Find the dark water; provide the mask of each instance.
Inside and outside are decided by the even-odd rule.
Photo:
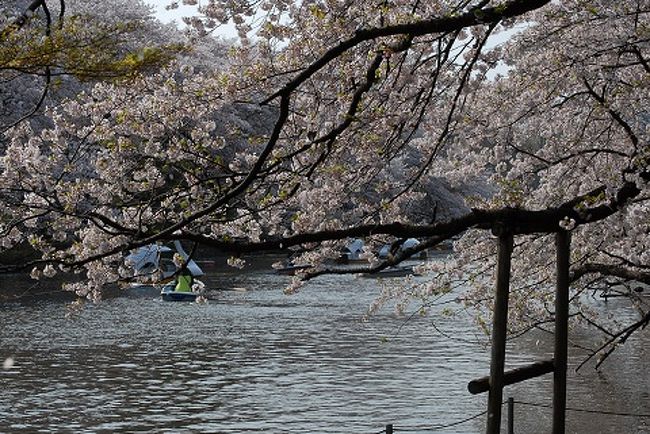
[[[64,303],[54,299],[0,304],[0,361],[12,356],[15,365],[1,371],[0,432],[119,432],[230,433],[253,432],[286,433],[378,433],[390,422],[397,432],[479,433],[484,430],[484,416],[440,431],[435,427],[462,420],[485,410],[486,396],[472,396],[465,390],[468,380],[488,374],[489,349],[477,342],[477,331],[466,317],[443,318],[438,315],[407,320],[387,308],[366,322],[362,317],[382,285],[398,285],[400,279],[373,280],[342,276],[326,277],[311,283],[296,295],[286,296],[281,291],[288,278],[257,270],[244,275],[215,271],[207,277],[212,288],[218,284],[239,290],[225,291],[205,305],[160,302],[154,294],[131,292],[89,306],[69,317]],[[569,407],[650,415],[650,368],[647,332],[628,341],[597,374],[589,367],[577,375],[570,370]],[[650,433],[650,418],[568,412],[568,433]],[[552,339],[540,333],[513,341],[509,348],[508,365],[515,365],[549,357]],[[507,388],[503,396],[530,403],[551,404],[552,379],[548,376]],[[516,405],[516,431],[520,433],[550,433],[550,408]],[[619,316],[628,313],[612,301],[596,306]],[[572,356],[573,365],[582,360],[581,352]]]

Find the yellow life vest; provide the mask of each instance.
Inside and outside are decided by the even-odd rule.
[[[175,291],[180,292],[191,292],[192,276],[188,274],[182,274],[177,276],[177,282],[175,287]]]

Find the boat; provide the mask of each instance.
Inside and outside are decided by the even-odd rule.
[[[287,275],[295,275],[297,272],[305,270],[312,268],[312,266],[307,264],[303,265],[293,265],[292,264],[278,268],[275,268],[275,270],[276,274]]]
[[[191,292],[175,291],[175,282],[171,282],[162,287],[161,294],[162,301],[184,301],[195,302],[199,294],[196,292]]]
[[[125,264],[133,269],[133,280],[130,285],[134,287],[143,286],[152,286],[156,284],[166,283],[173,278],[177,268],[173,261],[174,254],[178,253],[187,261],[189,257],[178,240],[175,240],[173,244],[174,248],[165,245],[155,244],[150,244],[139,248],[131,252],[125,259]],[[194,260],[189,260],[187,267],[193,277],[205,275],[203,271]]]
[[[407,265],[401,266],[388,267],[377,272],[373,273],[366,273],[362,274],[362,277],[367,278],[382,278],[393,277],[416,276],[420,276],[421,274],[414,270],[414,266]]]
[[[363,240],[359,239],[354,239],[341,251],[340,255],[337,259],[337,263],[348,264],[363,262],[367,262],[367,259],[363,258],[363,254],[364,244]]]
[[[390,257],[394,254],[402,254],[405,250],[409,249],[414,248],[420,243],[417,239],[413,238],[407,239],[398,246],[395,252],[390,252],[394,246],[390,244],[385,244],[378,252],[378,257],[381,259],[386,259]],[[422,251],[413,255],[412,258],[426,258],[426,251]]]
[[[342,250],[337,262],[344,264],[352,264],[368,262],[368,258],[364,257],[364,242],[360,239],[354,239]],[[410,238],[405,240],[398,246],[394,246],[390,244],[386,244],[377,251],[377,256],[381,259],[387,259],[397,254],[401,254],[410,249],[417,247],[420,243],[416,238]],[[421,258],[422,259],[427,257],[427,252],[424,250],[410,256],[411,259]],[[395,251],[391,251],[395,247],[396,247]]]

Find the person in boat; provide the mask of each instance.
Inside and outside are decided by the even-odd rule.
[[[177,292],[192,292],[193,277],[190,271],[187,266],[187,262],[180,254],[176,253],[173,258],[173,261],[177,268],[177,270],[175,273],[175,280],[176,284],[174,290]]]

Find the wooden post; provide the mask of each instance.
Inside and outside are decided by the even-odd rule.
[[[393,425],[391,424],[387,424],[386,427],[386,434],[392,434],[394,433],[393,429]]]
[[[503,377],[503,384],[504,386],[517,383],[549,373],[554,371],[554,362],[551,358],[550,360],[540,361],[524,366],[518,367],[508,371],[505,371]],[[473,394],[477,394],[489,391],[490,387],[490,376],[471,380],[468,384],[468,391]]]
[[[513,236],[511,232],[502,230],[498,235],[497,267],[495,303],[493,315],[492,342],[490,373],[490,387],[488,399],[487,425],[486,434],[499,434],[501,421],[502,395],[505,360],[509,289],[511,258],[513,247]]]
[[[508,429],[507,433],[510,434],[514,434],[514,400],[511,396],[508,399]]]
[[[556,235],[557,263],[555,313],[555,339],[554,360],[555,364],[554,375],[553,406],[553,434],[565,434],[567,368],[568,348],[568,325],[569,303],[569,276],[570,254],[570,235],[568,231],[560,230]]]

